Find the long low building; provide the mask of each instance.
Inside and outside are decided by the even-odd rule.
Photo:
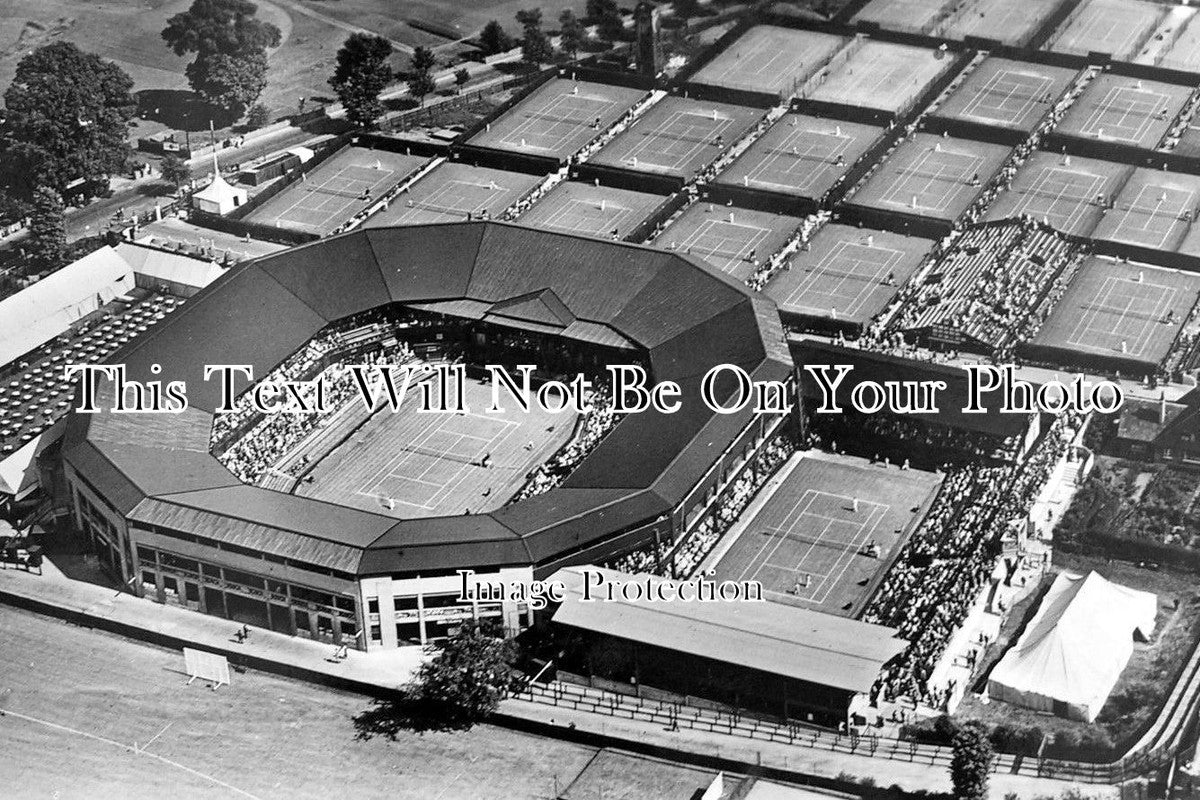
[[[140,595],[278,631],[366,649],[437,639],[465,619],[500,615],[511,628],[528,622],[533,611],[518,602],[485,608],[458,599],[460,567],[507,580],[532,580],[569,565],[604,561],[649,545],[669,546],[709,520],[762,447],[783,433],[791,417],[752,413],[715,414],[699,398],[700,379],[714,364],[737,364],[756,380],[793,381],[792,367],[774,305],[684,256],[628,245],[492,223],[460,223],[358,231],[266,257],[231,270],[172,315],[109,359],[127,365],[130,380],[186,380],[190,404],[182,414],[111,413],[112,385],[101,385],[100,413],[71,415],[62,455],[73,515],[113,574]],[[460,337],[453,346],[482,346],[514,333],[548,351],[575,348],[602,363],[645,362],[655,380],[674,380],[682,386],[681,410],[671,415],[652,411],[623,417],[554,489],[483,513],[414,518],[354,508],[241,482],[213,453],[214,412],[220,404],[220,382],[203,379],[205,364],[248,364],[257,378],[271,373],[332,323],[372,311],[398,307]],[[721,382],[717,395],[727,400],[734,388]],[[400,333],[375,325],[393,341]]]
[[[655,598],[665,590],[674,598],[683,583],[649,575],[629,575],[593,567],[572,567],[558,571],[550,580],[560,582],[566,593],[551,622],[583,638],[584,644],[576,649],[565,667],[643,690],[658,688],[736,708],[829,726],[848,722],[853,697],[868,693],[884,665],[905,650],[908,643],[897,637],[895,629],[777,602],[750,599],[745,591],[738,600],[700,602],[689,599],[664,602]],[[609,588],[630,585],[625,595]]]

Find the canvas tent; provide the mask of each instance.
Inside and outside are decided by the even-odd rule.
[[[0,302],[0,365],[6,364],[64,333],[72,324],[134,288],[135,280],[131,267],[112,247],[104,246]]]
[[[1062,573],[1056,579],[1016,645],[1006,653],[989,677],[988,690],[992,698],[1086,722],[1094,721],[1132,654],[1135,633],[1146,638],[1154,631],[1157,603],[1156,595],[1113,584],[1094,571],[1085,576]]]

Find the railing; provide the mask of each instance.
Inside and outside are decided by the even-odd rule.
[[[669,700],[654,700],[555,680],[550,684],[531,683],[515,694],[513,698],[564,708],[650,723],[674,730],[687,729],[854,755],[860,755],[948,768],[952,757],[951,747],[850,730],[843,733],[797,722],[779,722],[745,713],[703,708]],[[1111,763],[1094,763],[1000,752],[993,761],[991,771],[1096,784],[1118,783],[1166,767],[1174,756],[1173,747],[1159,747],[1127,756]]]

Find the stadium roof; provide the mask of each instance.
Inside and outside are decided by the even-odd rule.
[[[896,629],[775,602],[654,602],[625,600],[618,595],[598,601],[582,601],[584,573],[578,566],[557,571],[550,580],[561,581],[568,594],[552,618],[556,623],[791,678],[854,692],[867,692],[885,664],[904,650],[908,643],[896,637]],[[651,575],[629,575],[606,569],[587,567],[601,573],[610,584],[618,580],[656,584],[677,582]]]
[[[113,355],[112,362],[125,363],[131,380],[186,380],[190,407],[182,414],[71,414],[64,445],[64,460],[134,522],[181,527],[206,537],[252,546],[255,540],[332,568],[375,574],[517,564],[554,565],[632,525],[667,515],[721,456],[753,412],[717,416],[698,397],[699,377],[714,365],[733,362],[760,379],[786,379],[792,367],[774,305],[687,257],[643,247],[489,222],[364,229],[265,257],[229,270],[169,318]],[[560,334],[586,330],[591,338],[645,352],[656,380],[676,380],[683,388],[683,410],[670,416],[651,411],[625,417],[558,489],[483,515],[404,520],[240,484],[209,452],[212,413],[219,404],[219,382],[202,376],[206,364],[250,364],[260,379],[332,321],[393,302],[475,320],[502,316],[505,322]],[[353,558],[327,547],[327,543],[354,549]],[[102,410],[112,388],[106,381],[100,392]],[[717,394],[727,398],[733,386],[721,385]],[[164,366],[160,376],[149,372],[155,363]]]
[[[841,346],[815,339],[804,339],[792,343],[792,355],[798,364],[813,364],[850,365],[854,367],[839,388],[839,397],[848,398],[853,387],[863,381],[944,381],[948,386],[938,394],[939,412],[935,414],[916,413],[905,415],[932,424],[1004,438],[1025,435],[1030,425],[1029,415],[1000,412],[1003,399],[999,391],[982,394],[981,400],[988,413],[966,414],[961,411],[967,405],[968,389],[967,372],[957,366],[926,361],[921,361],[860,349]],[[819,396],[815,381],[807,372],[801,370],[801,393],[806,396]]]

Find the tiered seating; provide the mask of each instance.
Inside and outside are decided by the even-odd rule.
[[[545,463],[534,469],[529,475],[526,484],[513,496],[511,503],[544,493],[560,485],[616,424],[622,418],[612,411],[612,399],[607,386],[597,381],[598,387],[588,399],[594,409],[585,416],[576,436],[568,442]]]
[[[1075,427],[1078,421],[1060,417],[1024,464],[1010,467],[965,466],[948,474],[933,507],[911,539],[869,605],[863,620],[896,627],[902,637],[910,641],[909,649],[883,671],[872,692],[874,700],[903,698],[938,709],[944,708],[949,694],[945,689],[931,689],[927,683],[939,659],[992,572],[1002,534],[1013,520],[1023,519],[1066,448],[1065,430]]]
[[[1078,259],[1081,251],[1052,230],[1028,219],[1016,223],[982,226],[963,233],[945,253],[929,277],[891,323],[893,328],[919,340],[931,336],[963,342],[963,346],[1000,358],[1010,357],[1015,346],[1032,335],[1041,321],[1034,311],[1048,312],[1042,302],[1063,270]]]

